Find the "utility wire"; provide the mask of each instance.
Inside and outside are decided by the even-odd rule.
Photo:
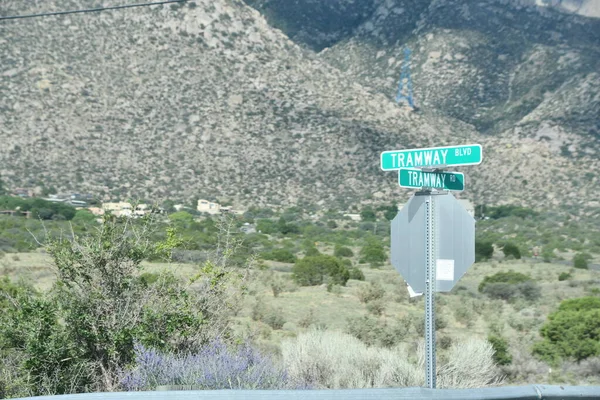
[[[122,9],[138,7],[143,7],[157,5],[162,5],[172,3],[184,3],[189,0],[165,0],[163,1],[154,2],[150,3],[142,3],[125,5],[88,9],[74,10],[64,11],[45,13],[24,15],[6,16],[0,16],[0,21],[5,20],[10,20],[32,18],[51,16],[74,14],[88,13]]]

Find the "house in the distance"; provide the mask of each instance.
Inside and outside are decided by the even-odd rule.
[[[208,201],[209,200],[200,199],[197,203],[197,211],[204,213],[207,213],[212,215],[216,215],[221,213],[221,206],[220,204]]]
[[[109,212],[113,215],[118,217],[121,216],[131,216],[133,212],[131,204],[127,202],[119,202],[115,203],[103,203],[102,208],[105,212]]]
[[[152,212],[152,208],[149,205],[145,204],[137,204],[135,208],[134,213],[133,213],[135,217],[142,217]]]
[[[347,217],[351,219],[353,221],[361,221],[361,217],[360,214],[356,214],[346,213],[348,214],[343,214],[343,217]]]

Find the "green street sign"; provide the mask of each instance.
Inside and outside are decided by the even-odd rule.
[[[412,188],[422,188],[424,187],[437,189],[455,191],[464,191],[464,174],[455,172],[426,172],[419,169],[409,169],[401,168],[399,171],[399,183],[401,187]]]
[[[467,145],[405,150],[387,151],[381,153],[381,169],[385,171],[396,170],[403,168],[413,168],[443,166],[472,165],[476,165],[482,163],[482,146],[478,144]]]

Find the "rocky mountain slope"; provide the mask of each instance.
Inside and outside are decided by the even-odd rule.
[[[363,33],[344,39],[326,53],[318,54],[298,45],[272,26],[255,10],[238,0],[198,0],[185,4],[79,15],[0,22],[0,142],[0,175],[9,187],[45,185],[64,190],[101,193],[105,199],[132,196],[155,200],[166,199],[188,200],[199,196],[234,200],[235,205],[264,204],[291,204],[304,201],[323,206],[350,204],[367,199],[389,202],[406,196],[397,186],[396,174],[379,171],[379,152],[399,148],[482,142],[486,161],[479,167],[469,167],[466,197],[495,203],[520,202],[534,206],[581,205],[588,196],[595,195],[599,177],[585,175],[595,164],[553,149],[554,142],[543,142],[528,134],[480,135],[471,120],[457,113],[430,111],[438,100],[426,98],[432,105],[422,112],[410,113],[395,104],[384,85],[393,85],[395,76],[382,76],[374,66],[372,76],[358,71],[370,65],[397,63],[387,51],[357,39],[374,37],[376,19],[363,20],[366,10],[347,18]],[[96,5],[96,1],[36,1],[4,0],[0,5],[0,15],[81,8],[83,4]],[[538,105],[539,112],[556,107],[551,96]],[[569,101],[587,102],[580,90],[573,90]],[[589,84],[577,79],[579,87],[593,87],[597,79],[592,75]],[[428,30],[413,39],[428,44]],[[375,64],[366,62],[374,50]],[[347,57],[335,56],[334,51],[347,52]]]
[[[548,141],[552,147],[577,156],[597,156],[600,143],[600,96],[598,90],[600,86],[600,20],[577,17],[548,10],[512,6],[509,1],[473,1],[437,0],[431,2],[426,11],[414,13],[402,0],[383,2],[372,17],[356,29],[353,38],[337,44],[323,53],[323,57],[365,85],[391,95],[396,88],[404,45],[413,49],[412,69],[417,101],[422,108],[442,113],[474,125],[481,133],[535,138]],[[398,24],[398,14],[414,23]],[[415,26],[408,31],[400,26]]]

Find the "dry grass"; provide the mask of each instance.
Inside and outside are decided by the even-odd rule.
[[[436,311],[446,322],[446,326],[437,333],[441,336],[447,336],[453,339],[462,338],[485,339],[490,332],[496,332],[506,338],[521,364],[531,366],[526,368],[515,367],[507,373],[514,383],[528,383],[528,376],[537,381],[560,382],[562,378],[550,375],[545,365],[531,360],[528,349],[532,343],[538,339],[538,331],[549,313],[555,310],[562,300],[586,295],[598,285],[589,282],[600,281],[600,272],[591,270],[572,270],[572,280],[559,282],[558,274],[571,270],[568,266],[552,264],[515,261],[492,261],[474,265],[461,280],[453,292],[437,294]],[[361,268],[366,276],[366,282],[350,280],[346,287],[341,287],[338,293],[328,292],[326,286],[308,287],[297,287],[291,282],[290,264],[269,263],[271,269],[260,273],[250,286],[250,293],[236,319],[236,331],[240,334],[252,334],[261,339],[262,343],[270,349],[278,349],[282,341],[318,326],[330,330],[345,331],[349,318],[368,314],[367,306],[358,297],[359,290],[370,282],[376,282],[383,286],[386,293],[383,299],[385,310],[380,320],[393,324],[408,316],[415,322],[422,315],[424,306],[422,297],[410,300],[406,288],[397,272],[388,265],[380,269]],[[477,292],[477,287],[485,276],[509,270],[530,274],[542,287],[542,297],[534,304],[518,301],[514,303],[488,299]],[[49,289],[53,281],[53,275],[50,258],[44,253],[7,254],[0,258],[0,266],[3,274],[33,282],[41,290]],[[286,323],[281,330],[274,330],[262,322],[254,321],[250,318],[252,307],[258,298],[270,309],[280,313]],[[197,266],[187,264],[143,263],[145,270],[151,272],[167,269],[186,277],[192,276]],[[274,278],[283,283],[284,290],[275,298],[270,284]],[[421,338],[413,326],[405,340],[410,342]]]

